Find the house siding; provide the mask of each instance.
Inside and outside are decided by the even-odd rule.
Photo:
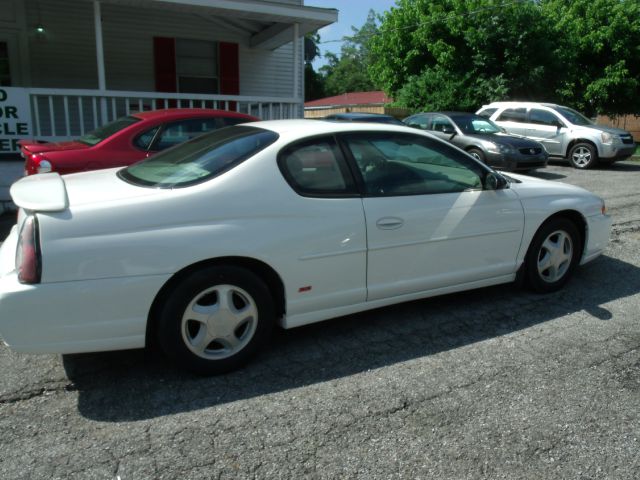
[[[194,14],[113,4],[102,4],[103,38],[107,89],[135,91],[154,91],[153,37],[158,36],[239,43],[240,95],[287,97],[293,97],[293,55],[291,42],[273,51],[249,49],[250,34],[224,28],[224,18],[209,20],[205,17]],[[72,0],[49,0],[45,1],[26,0],[26,23],[30,28],[41,22],[45,25],[46,33],[27,32],[31,70],[31,86],[47,88],[98,88],[92,3]],[[298,43],[300,59],[298,93],[303,92],[302,39]],[[280,0],[282,4],[302,5],[302,0]]]

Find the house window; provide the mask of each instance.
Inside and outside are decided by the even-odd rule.
[[[11,86],[11,78],[10,74],[9,63],[8,44],[5,42],[0,42],[0,86]]]
[[[214,94],[219,93],[218,68],[218,46],[216,42],[182,39],[176,39],[176,68],[178,92],[185,93],[197,93]]]

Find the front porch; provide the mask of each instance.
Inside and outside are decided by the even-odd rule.
[[[146,111],[161,108],[209,108],[235,111],[256,116],[264,120],[294,118],[299,116],[299,99],[291,97],[266,97],[254,96],[143,92],[135,92],[111,90],[84,90],[31,88],[26,90],[32,115],[32,134],[34,138],[50,141],[59,141],[83,135],[103,124],[137,111]]]

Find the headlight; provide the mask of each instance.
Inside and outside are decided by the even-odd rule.
[[[601,135],[601,139],[603,143],[607,144],[612,143],[614,139],[613,135],[610,134],[606,132],[602,132]]]
[[[492,143],[487,145],[487,149],[489,152],[506,154],[514,152],[514,148],[510,145],[506,144],[494,144]]]

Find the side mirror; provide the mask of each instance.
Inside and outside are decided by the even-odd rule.
[[[442,133],[450,135],[455,134],[455,130],[452,127],[448,126],[444,126],[442,132]]]
[[[553,125],[558,129],[562,128],[564,127],[563,123],[557,120],[553,122]]]
[[[486,176],[484,182],[484,190],[498,190],[503,189],[506,185],[505,179],[501,176],[494,172],[489,172]]]

